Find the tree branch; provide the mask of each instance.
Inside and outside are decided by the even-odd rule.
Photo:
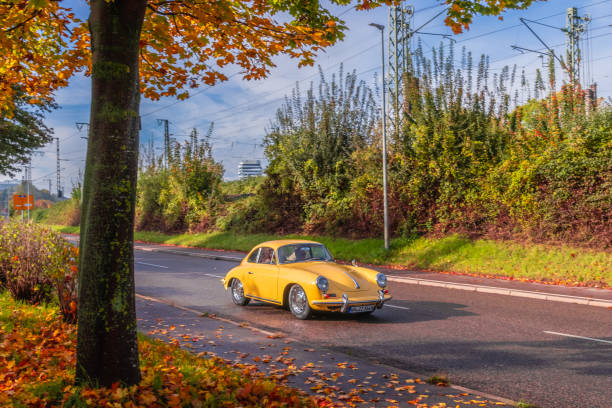
[[[3,30],[5,32],[10,32],[22,27],[28,22],[35,18],[41,14],[41,10],[36,10],[32,15],[25,20],[7,29]]]

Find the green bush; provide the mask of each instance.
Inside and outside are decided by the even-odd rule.
[[[15,222],[0,224],[0,275],[5,282],[6,287],[14,298],[33,304],[51,301],[56,296],[64,319],[69,322],[76,322],[77,271],[76,262],[78,250],[65,240],[57,233],[48,228],[36,224]]]
[[[164,166],[153,158],[145,167],[140,169],[138,182],[136,216],[136,228],[140,230],[154,230],[166,232],[202,231],[210,228],[220,197],[220,187],[223,171],[222,166],[213,160],[208,139],[199,140],[195,137],[181,145],[177,143],[171,153],[167,166]]]
[[[429,60],[420,46],[414,51],[412,63],[404,74],[403,129],[390,127],[388,162],[390,231],[395,236],[433,235],[444,236],[455,233],[471,237],[525,240],[605,248],[612,246],[612,108],[604,105],[589,113],[585,107],[585,93],[577,86],[566,85],[547,95],[541,72],[537,71],[535,87],[529,89],[524,72],[517,72],[517,67],[505,67],[498,73],[490,74],[488,58],[483,55],[478,63],[463,49],[460,68],[452,46],[436,48]],[[218,227],[229,230],[245,224],[259,232],[322,234],[357,238],[381,236],[383,227],[382,167],[379,119],[370,103],[370,91],[350,75],[345,78],[340,74],[340,81],[322,79],[317,96],[312,87],[303,98],[297,88],[278,112],[266,139],[266,154],[270,162],[266,178],[248,205],[234,206]],[[555,89],[555,73],[551,70],[549,77],[551,89]]]

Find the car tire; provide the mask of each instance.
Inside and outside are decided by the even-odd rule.
[[[239,279],[235,278],[231,281],[230,289],[232,300],[236,305],[243,306],[247,305],[251,300],[244,295],[244,290],[242,282]]]
[[[311,316],[312,310],[309,304],[308,299],[304,290],[300,285],[296,284],[290,288],[288,297],[288,301],[289,309],[296,318],[303,320],[307,319]]]

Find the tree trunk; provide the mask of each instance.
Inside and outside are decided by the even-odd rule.
[[[81,229],[79,275],[77,361],[76,382],[107,387],[116,381],[130,385],[140,382],[140,374],[136,326],[133,254],[133,234],[139,136],[139,41],[147,0],[92,0],[89,21],[92,46],[92,99],[90,117],[90,126],[83,194]]]

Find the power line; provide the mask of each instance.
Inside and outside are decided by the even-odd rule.
[[[339,62],[327,67],[324,71],[326,71],[362,54],[378,46],[378,40],[373,45],[369,46],[361,51],[346,58]],[[182,100],[177,100],[170,104],[148,112],[141,115],[141,117],[145,117],[176,105],[184,101]],[[251,103],[251,100],[240,104],[231,106],[212,113],[207,113],[207,115],[215,115],[242,105]],[[426,7],[415,11],[414,14],[440,7],[445,7],[445,4],[439,4]],[[208,88],[199,91],[189,96],[194,97],[203,93],[213,88],[213,86],[208,86]],[[297,82],[302,82],[317,76],[319,73],[315,73]],[[342,13],[337,17],[340,17],[355,9],[355,5]],[[239,71],[229,76],[228,80],[240,74]],[[284,87],[277,90],[269,92],[263,95],[271,94],[286,88]],[[186,122],[194,117],[185,119]]]
[[[162,110],[167,109],[180,103],[184,101],[180,99],[177,99],[177,100],[169,104],[141,115],[140,116],[141,118],[158,112]],[[194,93],[189,97],[193,97],[203,93],[213,88],[213,85],[205,85],[208,87]],[[240,72],[236,72],[228,77],[227,80],[228,81],[232,78],[240,74]]]

